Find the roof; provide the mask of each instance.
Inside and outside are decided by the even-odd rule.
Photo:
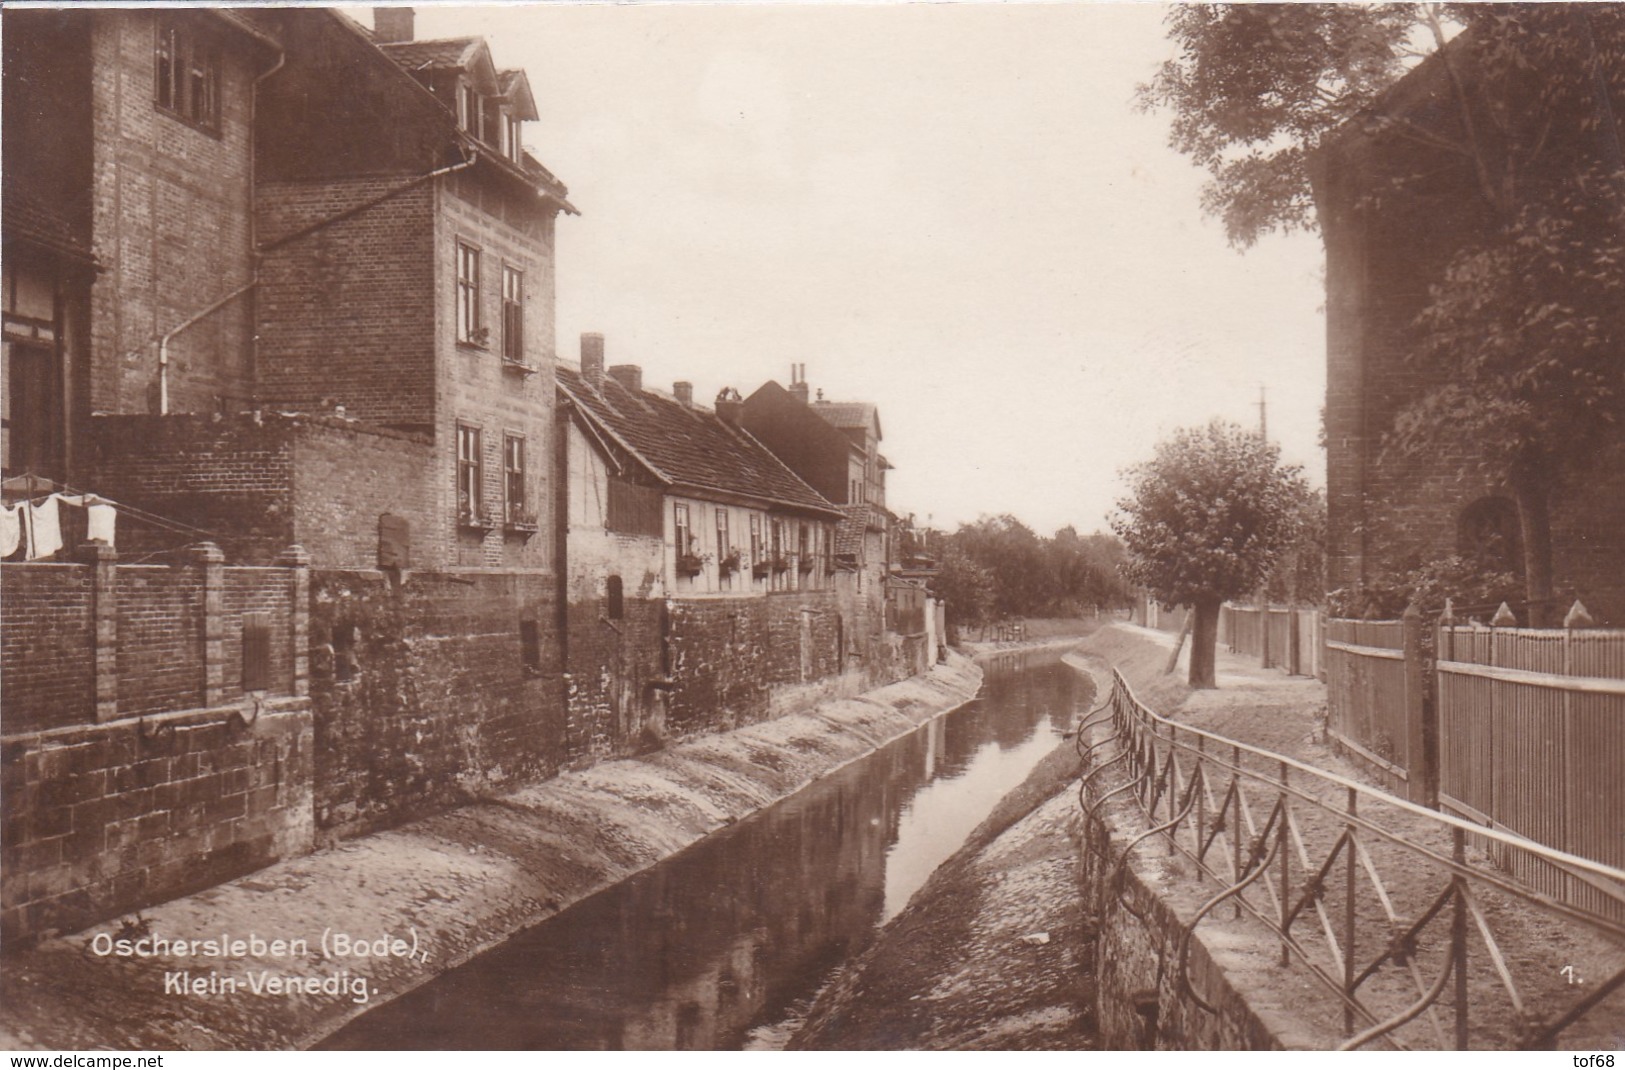
[[[84,233],[88,229],[83,222],[75,223],[67,209],[50,203],[25,190],[6,188],[4,200],[3,221],[0,227],[8,244],[15,240],[23,240],[88,265],[99,264]]]
[[[861,504],[841,506],[843,516],[836,529],[834,553],[838,555],[850,555],[854,557],[861,557],[864,533],[867,525],[867,504]]]
[[[378,47],[398,63],[409,69],[460,69],[466,65],[475,46],[481,42],[481,38],[471,36],[456,38],[378,43]]]
[[[876,404],[866,402],[833,402],[820,399],[812,404],[812,409],[838,429],[867,429],[872,425],[876,432],[877,438],[881,437]]]
[[[606,376],[598,390],[593,390],[577,367],[560,362],[557,366],[557,385],[584,418],[633,456],[669,488],[702,497],[708,492],[754,499],[766,504],[836,516],[840,510],[797,476],[750,434],[723,421],[714,411],[700,406],[686,406],[671,396],[647,390],[632,392],[616,379]]]

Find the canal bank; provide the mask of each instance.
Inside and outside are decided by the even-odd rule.
[[[190,1049],[285,1049],[311,1046],[359,1015],[371,1011],[605,888],[615,885],[972,699],[981,682],[981,669],[957,654],[929,672],[875,691],[644,756],[595,766],[256,872],[252,875],[71,936],[56,937],[0,963],[0,998],[7,1010],[0,1041],[11,1047]]]

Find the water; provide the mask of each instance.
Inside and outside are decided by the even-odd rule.
[[[1050,652],[993,659],[976,700],[649,870],[586,900],[352,1023],[329,1039],[325,1047],[347,1049],[612,1049],[677,1050],[738,1048],[752,1028],[780,1020],[791,1005],[813,994],[835,966],[857,954],[994,807],[1058,742],[1090,702],[1092,684]]]

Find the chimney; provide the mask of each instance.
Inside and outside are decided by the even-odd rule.
[[[581,356],[580,362],[582,375],[592,389],[600,391],[604,375],[604,359],[605,347],[604,336],[600,333],[583,333],[580,340]]]
[[[642,392],[642,374],[640,366],[631,364],[612,365],[608,370],[609,376],[631,392],[638,393]]]
[[[741,420],[744,402],[739,392],[731,387],[725,387],[718,394],[715,403],[715,410],[719,418],[731,426],[738,427]]]
[[[373,7],[374,42],[380,44],[410,42],[414,40],[414,10],[410,7]]]
[[[693,384],[688,381],[676,381],[673,386],[673,392],[678,402],[686,408],[693,408]]]
[[[804,405],[808,403],[809,395],[809,388],[805,376],[805,364],[791,364],[791,384],[789,391],[794,398]]]

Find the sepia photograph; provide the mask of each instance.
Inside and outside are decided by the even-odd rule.
[[[706,2],[7,3],[0,15],[0,300],[0,1044],[16,1067],[187,1068],[197,1052],[1058,1051],[1561,1052],[1559,1066],[1612,1067],[1625,1036],[1625,3]]]

